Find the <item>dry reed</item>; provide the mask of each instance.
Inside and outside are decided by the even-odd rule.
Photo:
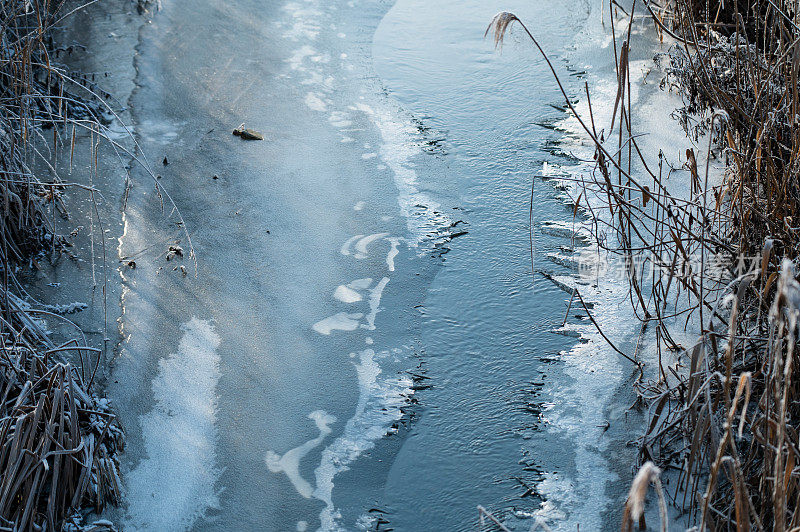
[[[800,310],[800,286],[796,280],[800,246],[800,89],[800,16],[796,3],[783,0],[671,0],[660,3],[641,1],[662,36],[675,42],[657,58],[666,73],[663,87],[680,91],[686,104],[677,115],[693,140],[707,135],[706,160],[722,156],[728,164],[721,184],[709,181],[709,166],[698,167],[695,150],[687,150],[685,167],[692,183],[688,195],[671,190],[664,177],[670,171],[660,157],[658,167],[648,167],[632,129],[633,118],[628,57],[631,24],[623,38],[613,40],[618,86],[610,130],[598,133],[593,116],[581,117],[562,88],[566,103],[596,147],[594,171],[580,182],[585,192],[604,199],[603,213],[587,203],[597,231],[614,237],[598,239],[598,246],[625,259],[633,309],[656,340],[657,367],[642,369],[646,362],[630,354],[642,370],[635,387],[649,415],[645,434],[640,441],[640,457],[645,465],[633,482],[622,527],[625,531],[641,516],[648,483],[660,481],[660,469],[678,478],[666,492],[673,513],[700,530],[787,530],[800,528],[800,365],[794,360]],[[699,340],[687,350],[670,335],[678,319],[699,324]],[[511,24],[519,23],[550,64],[534,36],[513,14],[498,14],[489,29],[498,45]],[[612,32],[619,4],[610,0]],[[681,356],[661,357],[664,349]],[[662,527],[667,525],[661,496]],[[636,1],[627,15],[633,19]]]
[[[56,234],[54,216],[66,213],[62,193],[72,186],[94,194],[94,189],[55,177],[48,181],[37,176],[36,169],[50,164],[36,146],[46,146],[44,132],[52,129],[54,145],[70,131],[72,150],[75,144],[75,128],[100,132],[105,113],[97,89],[58,63],[51,30],[67,16],[63,3],[46,0],[9,0],[0,5],[0,195],[0,269],[3,277],[0,286],[0,530],[95,530],[114,529],[112,524],[101,520],[86,528],[82,523],[85,513],[119,501],[120,491],[116,453],[122,444],[122,434],[106,403],[91,392],[101,358],[101,350],[87,345],[83,337],[55,346],[40,318],[70,321],[16,295],[25,294],[15,276],[18,268],[42,259],[43,249],[55,254],[65,249],[67,241]],[[77,366],[65,361],[81,360]]]

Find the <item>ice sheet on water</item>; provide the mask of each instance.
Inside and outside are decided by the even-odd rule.
[[[299,494],[306,498],[310,498],[313,493],[313,488],[299,473],[300,462],[311,450],[320,445],[327,435],[331,433],[330,425],[336,422],[336,417],[328,414],[323,410],[316,410],[309,414],[309,419],[313,420],[319,430],[318,436],[288,451],[281,456],[271,450],[266,453],[265,461],[270,471],[274,473],[281,472],[285,473]]]
[[[359,326],[359,320],[363,317],[363,313],[351,313],[341,312],[321,320],[313,325],[313,329],[317,332],[324,335],[330,335],[334,330],[349,331],[356,330]]]
[[[355,365],[358,377],[359,399],[354,416],[348,420],[342,434],[323,450],[320,465],[315,469],[316,485],[313,496],[326,504],[320,515],[321,531],[346,530],[338,521],[341,517],[333,503],[332,496],[335,476],[348,469],[350,464],[364,452],[374,447],[376,442],[385,436],[393,424],[403,416],[402,407],[407,404],[407,397],[413,393],[410,387],[412,383],[408,376],[383,376],[379,360],[391,354],[387,351],[377,353],[372,349],[366,349],[358,354],[358,361]]]
[[[152,411],[140,418],[147,457],[126,476],[129,506],[125,529],[136,530],[182,531],[187,529],[209,509],[219,507],[218,495],[214,487],[220,472],[215,465],[216,421],[217,402],[216,387],[220,376],[218,348],[221,340],[210,323],[193,317],[183,328],[183,333],[176,352],[160,361],[158,373],[152,383],[152,387],[155,403]]]

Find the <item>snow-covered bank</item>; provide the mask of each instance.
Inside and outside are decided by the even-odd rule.
[[[555,405],[546,415],[551,431],[573,434],[578,449],[576,468],[578,475],[573,478],[550,474],[541,487],[549,500],[540,513],[559,522],[559,529],[570,529],[575,523],[597,529],[609,518],[619,519],[627,494],[624,490],[632,478],[631,471],[636,464],[633,452],[615,458],[614,447],[642,436],[644,429],[643,420],[635,410],[634,386],[639,376],[639,368],[616,351],[615,347],[644,364],[644,379],[657,378],[660,365],[677,362],[680,353],[661,353],[657,346],[656,327],[644,328],[641,309],[631,289],[628,266],[623,255],[603,251],[597,241],[612,249],[619,245],[606,195],[596,163],[596,144],[573,113],[555,126],[565,134],[558,147],[569,159],[561,164],[544,164],[540,175],[564,190],[563,200],[578,214],[572,221],[576,247],[568,253],[558,252],[552,259],[572,262],[575,274],[553,278],[564,287],[577,290],[590,307],[584,310],[576,296],[571,303],[592,316],[581,324],[564,324],[563,332],[580,336],[581,342],[564,355],[573,384],[551,388]],[[630,28],[628,15],[615,13],[616,35],[612,35],[608,24],[590,29],[570,56],[578,68],[585,68],[591,104],[584,93],[577,97],[576,110],[586,126],[595,128],[594,135],[603,138],[607,151],[618,153],[616,130],[610,135],[612,117],[621,111],[615,107],[619,85],[614,67],[613,38],[619,50],[630,29],[629,88],[632,129],[641,158],[633,157],[631,174],[657,191],[658,187],[646,180],[647,171],[663,169],[664,183],[672,197],[692,199],[692,175],[686,159],[687,148],[697,154],[697,166],[704,169],[707,138],[690,140],[674,112],[685,105],[680,95],[665,89],[660,83],[665,74],[651,57],[672,45],[668,38],[660,41],[651,21],[644,19]],[[665,321],[674,340],[684,346],[694,345],[701,325],[694,319],[670,319]],[[721,182],[725,169],[723,160],[710,161],[709,188]],[[601,65],[584,63],[588,50],[601,49],[608,58]],[[610,498],[591,497],[603,485]],[[653,263],[636,262],[637,275]],[[586,235],[591,235],[590,244],[585,244]],[[565,513],[555,508],[571,508]],[[620,403],[620,396],[630,403]]]

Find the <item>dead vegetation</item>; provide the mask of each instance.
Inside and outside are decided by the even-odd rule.
[[[0,405],[0,517],[0,528],[7,530],[45,530],[80,529],[83,520],[80,510],[89,508],[100,512],[107,503],[116,504],[120,497],[120,483],[115,453],[122,447],[122,434],[105,402],[91,394],[91,376],[82,376],[79,369],[58,359],[64,351],[71,350],[99,356],[99,351],[74,341],[64,345],[53,345],[34,319],[35,314],[8,294],[12,303],[12,311],[3,317],[3,345],[0,363],[0,391],[2,398]]]
[[[106,504],[119,502],[120,490],[116,453],[122,444],[122,434],[106,404],[93,393],[101,358],[101,349],[90,347],[77,326],[29,298],[16,277],[19,269],[65,250],[66,241],[56,234],[55,216],[66,216],[62,193],[69,188],[79,189],[92,196],[95,189],[60,179],[54,169],[46,180],[36,173],[38,168],[49,167],[49,154],[39,150],[66,144],[74,150],[76,129],[101,133],[105,107],[91,84],[58,65],[58,55],[72,50],[55,50],[51,31],[70,14],[61,2],[42,0],[10,0],[0,4],[0,207],[0,275],[0,522],[0,530],[81,530],[84,513],[89,509],[101,510]],[[56,345],[48,333],[44,318],[64,323],[77,329],[75,339]],[[102,520],[85,529],[100,530],[114,528]]]
[[[800,250],[800,109],[800,30],[796,3],[785,0],[706,0],[634,1],[628,10],[609,0],[618,86],[611,124],[598,124],[592,113],[581,117],[562,87],[565,100],[596,148],[594,171],[579,179],[583,192],[576,200],[591,213],[600,248],[625,260],[631,301],[645,333],[654,339],[656,353],[650,358],[617,350],[638,365],[637,393],[649,416],[645,434],[639,443],[642,468],[631,489],[622,530],[628,530],[641,515],[648,484],[666,476],[673,481],[663,489],[672,515],[701,530],[800,530],[800,364],[794,360],[800,313],[800,286],[796,280]],[[704,149],[687,150],[685,164],[689,185],[680,191],[665,179],[671,170],[660,156],[658,166],[648,165],[634,132],[628,57],[631,24],[619,24],[635,17],[637,8],[652,18],[669,51],[656,57],[666,74],[663,88],[680,91],[686,104],[677,114],[690,137],[703,143]],[[507,28],[518,22],[537,47],[535,36],[511,13],[500,13],[488,28],[499,45]],[[698,342],[688,349],[672,339],[675,330],[688,325],[698,332]],[[708,159],[725,160],[728,169],[721,180],[709,177]]]

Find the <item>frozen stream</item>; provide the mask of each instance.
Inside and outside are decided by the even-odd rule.
[[[499,55],[482,33],[497,10],[512,11],[528,22],[561,70],[568,91],[580,96],[588,65],[596,65],[598,78],[611,76],[613,59],[599,13],[602,2],[506,0],[195,1],[188,4],[169,1],[141,32],[136,62],[138,86],[131,100],[137,136],[181,212],[199,260],[196,280],[182,224],[165,222],[148,176],[134,174],[120,250],[138,266],[123,273],[123,349],[115,364],[111,394],[128,432],[128,450],[123,463],[128,499],[125,530],[476,530],[480,504],[521,530],[530,527],[532,516],[544,516],[554,528],[590,530],[618,527],[614,512],[624,488],[616,469],[628,467],[634,452],[623,444],[629,434],[601,429],[606,416],[626,400],[626,369],[603,347],[576,349],[577,333],[561,334],[569,294],[539,275],[532,287],[528,216],[531,179],[545,168],[575,164],[557,144],[563,135],[553,127],[564,119],[560,94],[540,55],[516,33]],[[547,257],[571,247],[572,209],[558,189],[539,180],[534,207],[538,269],[555,276],[571,276],[570,267]],[[230,132],[241,123],[265,134],[266,141],[244,142]],[[573,307],[566,324],[585,328],[585,318]],[[165,257],[170,245],[182,246],[183,256]]]

